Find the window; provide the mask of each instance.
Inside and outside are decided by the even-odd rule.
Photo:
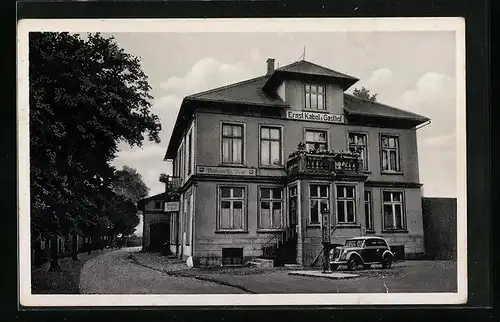
[[[399,191],[398,192],[392,191],[383,191],[383,212],[384,230],[400,230],[404,229],[404,225],[403,198],[403,192]]]
[[[241,187],[219,187],[219,207],[218,230],[246,230],[245,210],[246,204],[245,188]]]
[[[365,190],[364,193],[364,198],[365,214],[366,226],[366,230],[370,231],[374,231],[373,222],[372,199],[372,192],[369,190]]]
[[[316,149],[323,150],[327,150],[327,131],[307,130],[305,132],[305,136],[306,146],[307,150]]]
[[[283,209],[282,188],[260,188],[260,207],[258,227],[260,229],[277,229],[283,227]]]
[[[337,188],[337,224],[353,224],[356,222],[355,207],[355,186],[350,186],[338,185]]]
[[[320,212],[329,210],[329,186],[325,184],[310,184],[310,212],[309,223],[314,225],[315,224],[321,224],[321,220],[322,216]]]
[[[349,133],[348,136],[349,141],[348,145],[349,151],[353,152],[357,152],[361,154],[360,155],[361,161],[360,166],[362,170],[368,170],[367,146],[367,135],[362,133]]]
[[[154,209],[157,210],[162,210],[162,201],[155,201],[154,205]]]
[[[281,140],[281,128],[271,127],[261,127],[260,132],[260,164],[269,166],[274,165],[282,165]]]
[[[382,165],[382,171],[393,172],[400,172],[399,155],[399,146],[398,137],[394,136],[382,135],[381,138]]]
[[[324,86],[316,85],[312,85],[306,84],[305,87],[305,108],[308,109],[325,110],[325,88]]]
[[[243,164],[243,125],[227,124],[222,124],[222,163]]]
[[[188,175],[191,174],[192,170],[192,133],[190,133],[188,137],[187,150],[188,157],[187,160],[187,173]]]

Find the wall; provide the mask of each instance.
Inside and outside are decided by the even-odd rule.
[[[344,124],[334,124],[289,120],[282,118],[268,118],[208,113],[199,113],[197,119],[197,148],[196,152],[197,164],[208,166],[216,166],[221,165],[220,149],[221,121],[234,122],[240,122],[245,124],[244,158],[248,167],[259,167],[259,125],[274,125],[283,127],[283,153],[285,162],[290,153],[296,150],[298,143],[304,140],[305,128],[324,130],[328,131],[329,150],[347,150],[348,131],[366,132],[368,136],[368,145],[369,181],[406,182],[419,183],[418,162],[416,130],[401,130],[359,126]],[[379,133],[391,133],[399,136],[401,174],[381,174],[381,168]]]
[[[269,238],[271,234],[257,232],[257,213],[258,209],[257,198],[259,183],[228,183],[202,181],[197,183],[195,205],[195,237],[194,256],[195,264],[203,266],[220,265],[222,253],[222,248],[230,247],[243,248],[243,254],[245,262],[255,257],[262,255],[262,246]],[[247,232],[229,233],[222,233],[216,232],[217,204],[217,187],[219,184],[230,185],[246,186],[247,202]]]
[[[425,239],[425,247],[428,256],[433,259],[449,259],[456,260],[457,248],[457,202],[456,198],[434,198],[424,197],[422,199],[423,219]]]

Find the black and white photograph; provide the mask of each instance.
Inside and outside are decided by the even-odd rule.
[[[18,28],[18,91],[20,301],[23,306],[252,305],[458,304],[467,302],[465,58],[465,20],[458,18],[284,18],[280,19],[20,20]]]

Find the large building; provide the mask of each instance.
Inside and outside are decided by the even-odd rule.
[[[416,130],[430,122],[428,118],[379,103],[361,99],[345,93],[359,79],[304,60],[274,69],[274,59],[268,59],[266,75],[185,97],[181,105],[165,157],[173,163],[173,176],[180,178],[179,213],[169,213],[171,250],[184,259],[192,255],[195,266],[242,264],[257,257],[270,256],[281,263],[311,264],[321,250],[323,215],[329,216],[332,243],[343,243],[347,237],[375,234],[384,237],[396,249],[403,249],[407,257],[425,252],[417,148]]]

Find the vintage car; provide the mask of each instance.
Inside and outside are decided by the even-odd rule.
[[[383,268],[390,268],[394,260],[394,255],[385,239],[381,237],[369,236],[362,237],[356,237],[347,239],[345,245],[336,247],[330,250],[330,266],[332,270],[336,270],[339,265],[346,265],[349,270],[355,270],[359,267],[369,268],[373,264],[381,264]]]

